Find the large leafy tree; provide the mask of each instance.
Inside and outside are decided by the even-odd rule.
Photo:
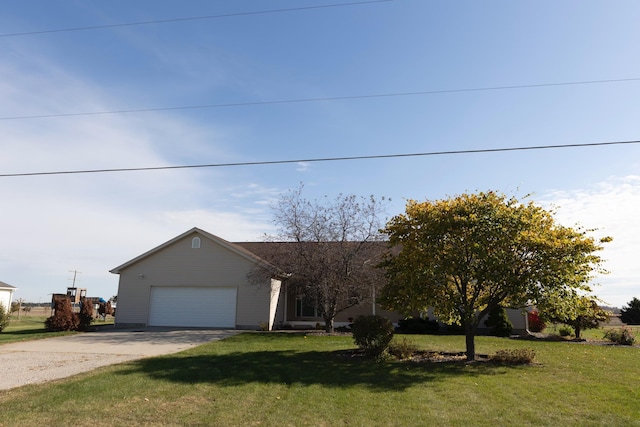
[[[279,231],[274,235],[266,237],[268,241],[275,244],[267,245],[268,250],[261,251],[260,256],[283,272],[288,274],[287,285],[297,293],[308,304],[313,305],[318,316],[323,318],[327,332],[333,332],[335,318],[337,314],[351,307],[371,301],[377,287],[383,283],[380,270],[375,267],[381,260],[386,248],[380,229],[384,223],[385,199],[341,194],[332,199],[328,197],[318,200],[308,200],[303,195],[303,185],[296,190],[285,193],[274,207],[274,221]],[[258,270],[253,272],[250,278],[259,283],[262,272]]]
[[[601,272],[601,259],[596,253],[609,238],[597,241],[587,235],[587,230],[565,227],[556,223],[552,213],[530,202],[524,203],[494,192],[482,192],[475,194],[465,194],[452,198],[426,202],[408,201],[405,213],[391,218],[383,232],[388,235],[391,247],[398,249],[381,264],[386,270],[389,280],[381,295],[381,302],[387,307],[407,314],[433,307],[435,315],[442,321],[462,325],[466,336],[466,355],[469,360],[475,359],[475,336],[481,320],[498,305],[519,307],[542,300],[555,302],[557,311],[569,310],[583,294],[590,291],[589,283],[594,273]]]
[[[627,324],[632,325],[640,325],[640,299],[634,297],[627,305],[621,309],[621,313],[620,317],[621,321]]]

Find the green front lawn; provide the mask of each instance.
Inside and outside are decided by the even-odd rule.
[[[41,316],[21,315],[19,319],[17,316],[12,316],[9,325],[0,334],[0,345],[12,342],[31,340],[73,334],[77,332],[46,332],[44,323],[48,316]],[[103,325],[114,325],[113,317],[107,316],[106,321],[96,320],[92,323],[92,327],[100,327]]]
[[[558,342],[535,342],[486,337],[477,338],[477,353],[490,354],[505,348],[534,348],[538,364],[530,366],[498,366],[493,364],[376,362],[346,356],[344,351],[354,347],[350,336],[320,336],[279,333],[246,333],[176,354],[99,369],[91,373],[43,385],[31,386],[0,392],[1,425],[13,426],[42,424],[51,426],[99,424],[137,426],[148,425],[255,426],[383,426],[392,425],[409,426],[432,425],[461,426],[485,425],[552,426],[640,426],[640,371],[638,367],[640,348],[603,346]],[[464,336],[406,336],[422,348],[450,351],[464,351]]]
[[[0,344],[44,338],[70,334],[74,332],[60,332],[54,333],[46,331],[44,323],[47,317],[41,316],[28,316],[22,315],[19,319],[13,315],[8,326],[0,334]]]

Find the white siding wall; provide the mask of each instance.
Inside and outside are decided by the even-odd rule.
[[[13,291],[12,291],[5,289],[0,289],[0,304],[4,307],[6,311],[10,311],[10,306],[11,304]]]
[[[281,281],[279,280],[272,279],[271,282],[270,296],[269,317],[269,330],[273,329],[274,323],[282,322],[283,318],[278,318],[277,315],[282,313],[282,310],[278,311],[278,309],[282,293],[281,290]],[[284,296],[281,298],[284,299]]]

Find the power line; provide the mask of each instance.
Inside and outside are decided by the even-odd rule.
[[[372,94],[345,96],[294,99],[213,104],[201,105],[130,109],[87,112],[64,113],[0,117],[0,120],[16,120],[50,118],[85,116],[153,112],[205,109],[271,105],[283,104],[306,103],[328,101],[351,100],[431,95],[440,94],[474,92],[550,87],[585,85],[640,81],[640,76],[631,78],[581,81],[533,84],[454,89],[389,93],[383,94]]]
[[[9,177],[40,176],[81,174],[144,171],[205,168],[251,166],[302,163],[310,163],[343,161],[419,157],[443,155],[454,155],[519,151],[552,149],[623,145],[640,144],[639,140],[573,144],[566,144],[497,148],[429,152],[359,156],[334,157],[264,161],[206,164],[127,168],[77,170],[0,174],[0,178]]]
[[[370,0],[364,1],[311,6],[248,12],[242,12],[225,14],[190,17],[145,21],[127,23],[109,24],[59,29],[44,30],[4,34],[0,34],[0,38],[4,38],[31,35],[66,32],[80,31],[120,27],[145,25],[200,20],[214,19],[243,16],[289,12],[296,11],[331,8],[360,5],[376,3],[389,2],[394,0]]]

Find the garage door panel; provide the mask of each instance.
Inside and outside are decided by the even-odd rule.
[[[202,287],[152,287],[150,299],[149,326],[204,327],[218,327],[235,328],[236,300],[236,288]]]

